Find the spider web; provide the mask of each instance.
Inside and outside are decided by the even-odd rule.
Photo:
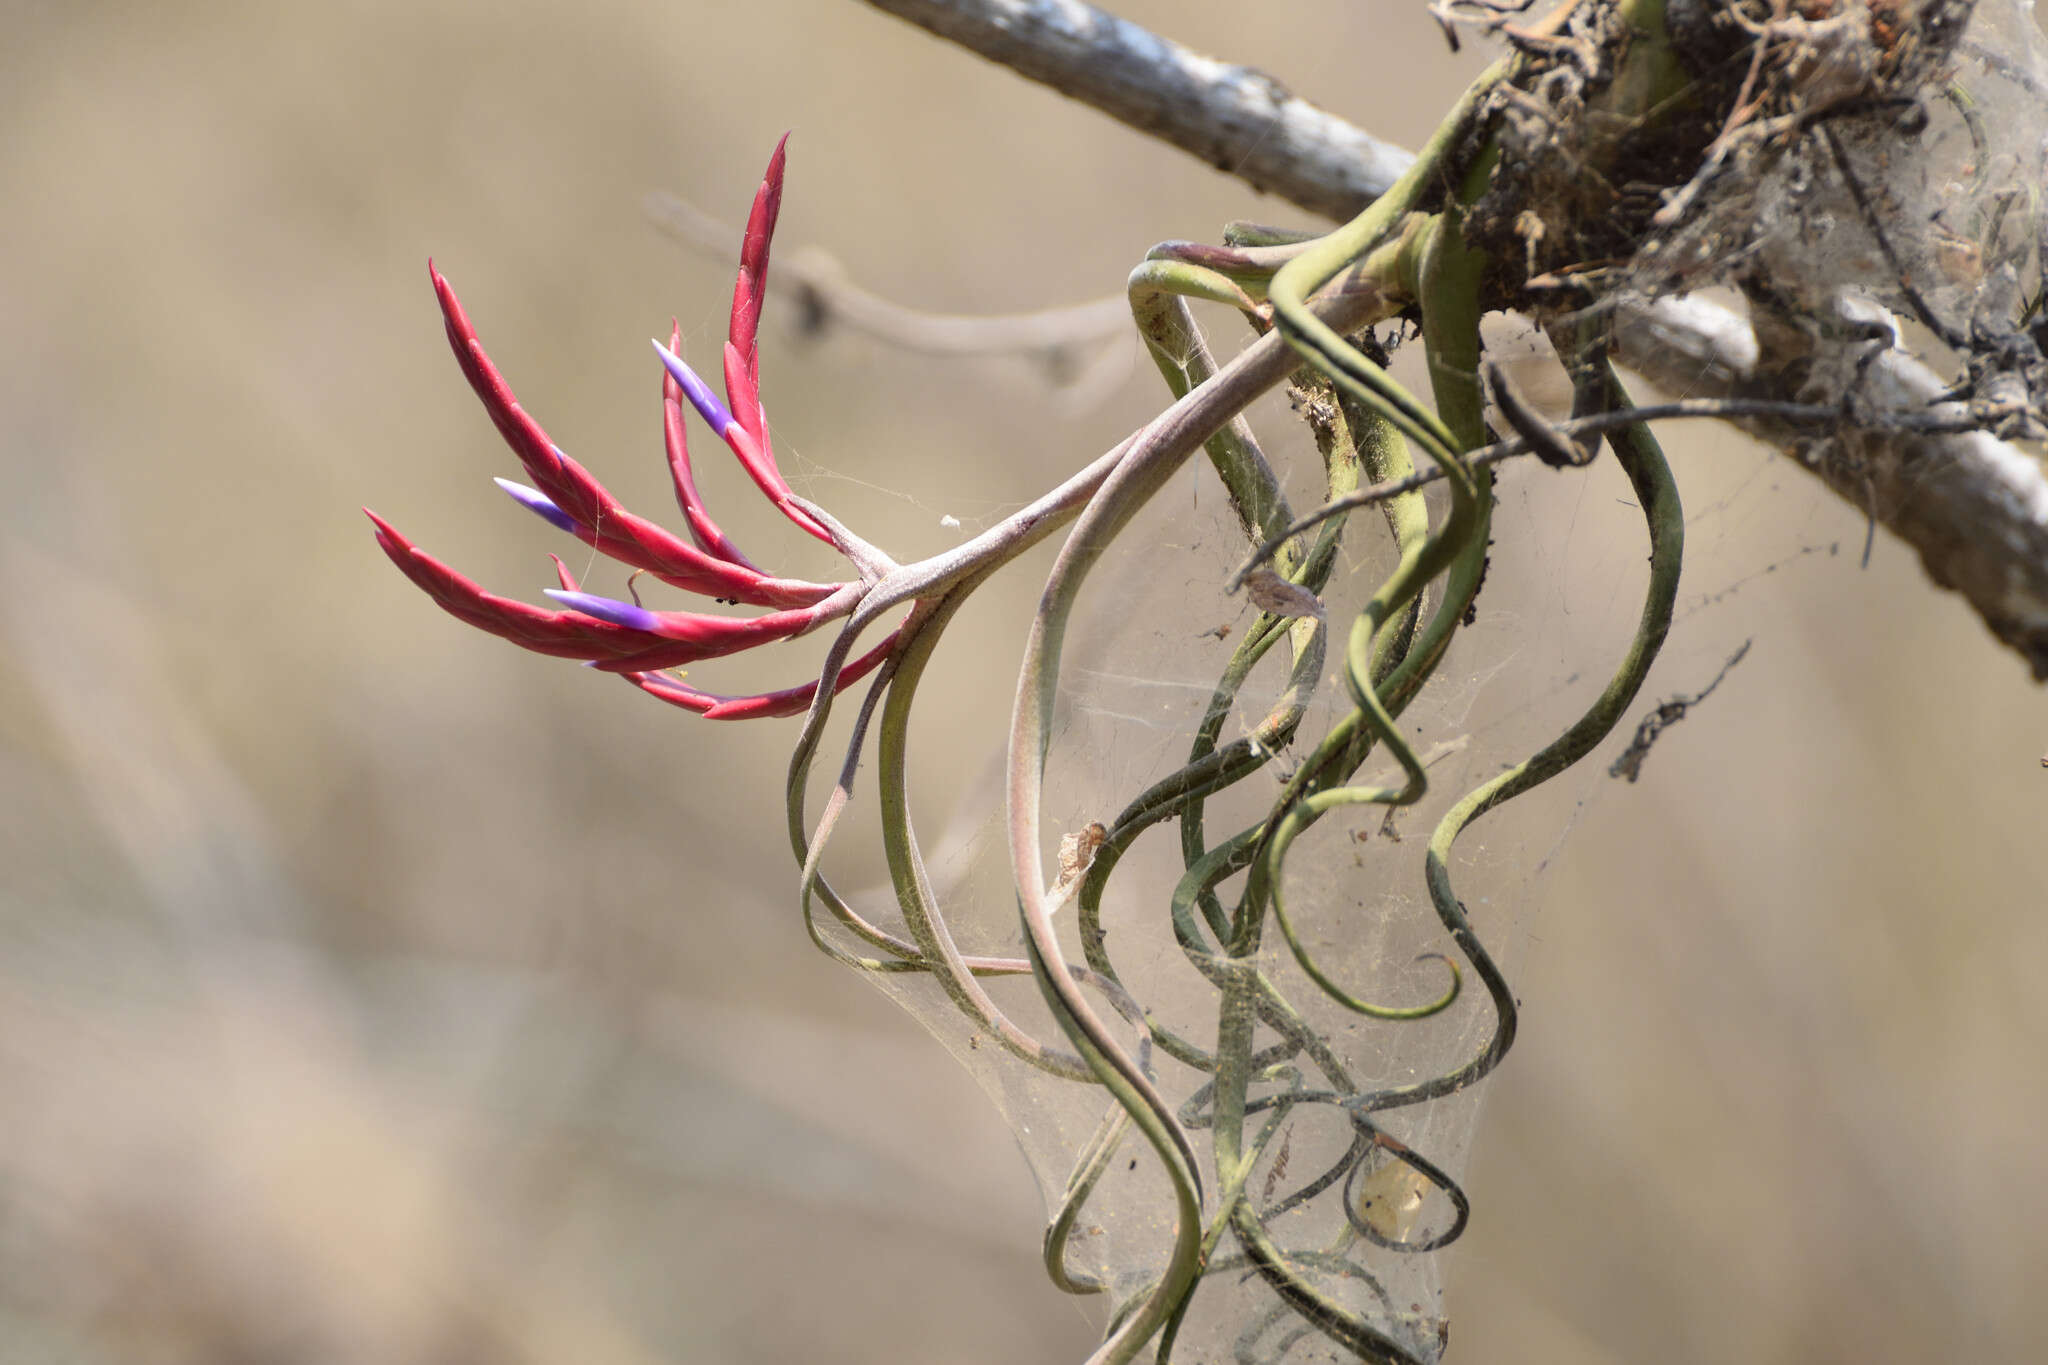
[[[1606,464],[1569,479],[1532,466],[1501,472],[1488,583],[1435,679],[1402,717],[1432,782],[1424,802],[1391,815],[1376,806],[1338,809],[1297,842],[1285,868],[1289,911],[1319,962],[1356,996],[1410,1006],[1441,994],[1444,967],[1419,955],[1454,952],[1424,892],[1421,857],[1437,818],[1467,790],[1547,743],[1583,710],[1627,647],[1646,576],[1641,522],[1620,472]],[[1047,873],[1058,866],[1058,839],[1115,817],[1134,796],[1181,766],[1224,666],[1255,612],[1223,588],[1246,543],[1207,464],[1191,465],[1135,519],[1091,578],[1067,646],[1044,791]],[[1076,1162],[1111,1108],[1100,1090],[1051,1078],[1012,1057],[970,1025],[928,978],[874,978],[967,1066],[1009,1120],[1051,1211],[1060,1205]],[[1109,959],[1154,1022],[1206,1048],[1215,1047],[1217,996],[1175,943],[1165,905],[1184,868],[1175,821],[1140,834],[1110,879],[1101,917]],[[1482,937],[1512,977],[1550,866],[1611,753],[1602,752],[1550,788],[1489,815],[1456,847],[1452,875]],[[1440,1016],[1393,1023],[1349,1015],[1327,1003],[1273,931],[1259,966],[1331,1043],[1364,1090],[1453,1070],[1485,1045],[1495,1019],[1484,992],[1473,988]],[[1142,1138],[1127,1134],[1068,1238],[1067,1266],[1106,1285],[1113,1302],[1141,1292],[1159,1272],[1173,1237],[1171,1191]],[[1023,955],[997,809],[985,804],[933,844],[932,877],[962,952]],[[1426,1359],[1437,1355],[1444,1318],[1442,1256],[1362,1248],[1372,1279],[1332,1279],[1328,1287]],[[1380,1201],[1405,1241],[1448,1230],[1451,1201],[1382,1158],[1351,1180],[1275,1220],[1273,1232],[1292,1248],[1324,1245],[1344,1232],[1342,1200]],[[1270,1329],[1245,1358],[1311,1360],[1331,1345],[1318,1334],[1298,1338],[1263,1283],[1236,1272],[1204,1280],[1176,1349],[1207,1359],[1261,1321]],[[1335,1106],[1301,1105],[1275,1136],[1249,1179],[1255,1203],[1271,1207],[1344,1156],[1353,1128]],[[1251,778],[1210,800],[1205,819],[1210,845],[1262,819],[1297,759],[1349,707],[1328,660],[1297,741]],[[1459,1179],[1485,1091],[1485,1086],[1380,1117],[1384,1130]],[[1385,524],[1371,511],[1354,516],[1324,601],[1339,636],[1394,563]],[[1237,696],[1220,741],[1247,734],[1283,689],[1291,662],[1282,646],[1257,667]],[[1277,401],[1253,415],[1282,469],[1320,474],[1305,434]],[[1030,981],[985,983],[1011,1017],[1041,1040],[1063,1042]],[[1181,1105],[1207,1077],[1154,1051],[1160,1086]],[[1391,759],[1375,755],[1355,780],[1374,784],[1399,772]],[[1059,913],[1069,960],[1084,960],[1072,908]],[[860,902],[878,920],[894,918],[892,897],[879,891]],[[1535,364],[1548,358],[1528,343],[1508,343]],[[1290,488],[1296,506],[1312,505],[1315,488]],[[1204,1179],[1213,1196],[1217,1174],[1205,1155]],[[973,784],[982,803],[995,784]]]
[[[1489,575],[1472,622],[1401,722],[1429,769],[1430,791],[1417,807],[1339,807],[1294,844],[1284,874],[1289,909],[1310,952],[1355,996],[1414,1006],[1440,993],[1443,967],[1422,955],[1453,951],[1423,889],[1422,853],[1438,817],[1467,791],[1547,744],[1583,711],[1628,647],[1646,578],[1641,517],[1622,474],[1606,460],[1572,476],[1516,464],[1499,472]],[[1058,867],[1060,839],[1112,821],[1139,792],[1178,769],[1253,609],[1223,588],[1245,547],[1218,480],[1197,461],[1135,519],[1093,574],[1068,640],[1044,788],[1045,867]],[[2028,5],[1980,4],[1948,93],[1930,103],[1927,134],[1880,165],[1851,160],[1879,188],[1902,262],[1954,318],[1965,319],[2004,272],[2031,292],[2040,278],[2042,62]],[[1740,640],[1711,618],[1753,581],[1837,553],[1841,540],[1812,534],[1820,490],[1785,492],[1764,452],[1733,455],[1722,445],[1708,469],[1681,468],[1681,487],[1696,504],[1676,635],[1634,711],[1651,709],[1659,692],[1697,691]],[[1571,774],[1486,816],[1455,848],[1451,875],[1482,940],[1513,981],[1541,904],[1545,877],[1631,727],[1625,725]],[[874,977],[965,1064],[1009,1120],[1051,1212],[1063,1204],[1075,1165],[1112,1110],[1101,1091],[1035,1071],[974,1030],[928,978]],[[1217,996],[1175,942],[1165,907],[1185,863],[1173,821],[1140,834],[1111,876],[1100,917],[1106,953],[1156,1029],[1214,1048]],[[1752,206],[1774,274],[1822,295],[1898,303],[1897,276],[1835,174],[1791,158],[1753,187]],[[1493,1006],[1476,988],[1429,1019],[1390,1022],[1342,1013],[1304,974],[1272,932],[1258,966],[1336,1052],[1363,1091],[1409,1083],[1456,1069],[1487,1043]],[[1125,1305],[1157,1280],[1174,1237],[1171,1188],[1140,1138],[1124,1135],[1066,1239],[1065,1266]],[[1382,1152],[1322,1195],[1272,1216],[1269,1231],[1288,1248],[1330,1247],[1346,1233],[1346,1204],[1398,1242],[1427,1242],[1453,1223],[1451,1200]],[[1022,956],[1022,937],[989,782],[933,856],[933,878],[962,951]],[[1182,1358],[1304,1361],[1343,1358],[1252,1275],[1240,1270],[1206,1276],[1176,1344]],[[1357,1247],[1365,1274],[1327,1277],[1321,1287],[1429,1360],[1442,1351],[1444,1254]],[[1245,1186],[1255,1208],[1272,1210],[1314,1175],[1340,1166],[1355,1130],[1336,1105],[1298,1104],[1273,1134]],[[1349,708],[1328,661],[1296,745],[1206,806],[1208,846],[1262,819],[1299,755]],[[1487,1086],[1374,1116],[1385,1132],[1460,1181]],[[1354,516],[1323,603],[1338,639],[1394,561],[1383,523],[1370,511]],[[1299,427],[1271,401],[1254,415],[1299,508],[1313,504],[1318,463]],[[1287,684],[1284,647],[1263,660],[1236,696],[1221,742],[1248,734]],[[1493,328],[1488,345],[1540,405],[1551,360],[1542,344]],[[1061,1036],[1027,979],[987,983],[1017,1024],[1049,1043]],[[1151,1061],[1170,1104],[1183,1105],[1207,1077],[1154,1049]],[[1786,538],[1762,565],[1744,532],[1767,515]],[[1213,1216],[1217,1174],[1201,1126],[1193,1132]],[[1072,908],[1060,912],[1069,961],[1084,960]],[[1393,776],[1392,760],[1375,755],[1356,780],[1374,785]],[[877,920],[894,918],[884,893],[862,901]]]

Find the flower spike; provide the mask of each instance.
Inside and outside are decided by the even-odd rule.
[[[493,594],[409,542],[386,521],[365,509],[377,528],[377,540],[394,563],[443,608],[464,621],[537,652],[581,659],[607,671],[625,672],[672,667],[729,654],[801,634],[851,609],[851,593],[841,593],[817,608],[777,612],[751,618],[654,611],[568,587],[545,590],[569,610],[550,610]],[[557,559],[558,575],[573,583]]]
[[[849,610],[851,601],[843,598],[830,599],[819,607],[771,613],[749,618],[652,610],[627,602],[572,590],[547,589],[544,593],[576,612],[666,640],[679,642],[699,651],[692,659],[677,659],[678,663],[724,654],[799,635]]]
[[[814,520],[788,501],[793,491],[762,447],[685,361],[655,339],[653,344],[665,368],[714,433],[723,439],[764,494],[796,525],[829,544],[832,536]]]
[[[707,553],[749,569],[756,568],[711,518],[696,487],[687,444],[686,424],[681,409],[683,390],[676,378],[664,369],[662,386],[665,447],[677,499],[693,541]],[[669,349],[674,352],[681,344],[680,325],[673,319]]]
[[[578,612],[545,609],[491,594],[438,559],[420,550],[386,521],[365,509],[376,528],[377,541],[394,564],[449,613],[479,628],[536,652],[584,660],[631,655],[659,642],[659,637],[607,623]]]
[[[799,715],[808,710],[817,692],[817,682],[766,693],[731,698],[685,686],[674,677],[660,672],[625,673],[626,679],[650,695],[713,720],[736,720]],[[900,632],[894,632],[865,654],[845,665],[835,683],[834,696],[863,678],[894,652]]]
[[[617,674],[664,701],[717,720],[800,714],[816,699],[818,683],[749,696],[724,696],[695,689],[665,670],[802,635],[851,612],[870,588],[872,566],[859,559],[864,543],[847,530],[840,533],[859,573],[849,581],[821,583],[773,577],[750,561],[712,519],[695,483],[681,403],[686,399],[730,448],[758,487],[796,526],[836,547],[828,515],[797,498],[773,460],[759,388],[758,328],[771,242],[782,191],[785,147],[779,143],[750,215],[724,356],[728,406],[675,354],[682,337],[673,319],[669,346],[654,343],[663,361],[663,436],[671,475],[688,540],[628,511],[527,414],[486,352],[448,280],[429,261],[429,271],[450,345],[468,382],[532,483],[497,478],[500,489],[535,515],[613,559],[700,596],[767,609],[753,617],[661,610],[585,591],[560,556],[551,555],[558,587],[545,590],[557,605],[543,607],[494,594],[419,548],[369,509],[378,544],[397,567],[444,610],[473,626],[539,653],[582,660],[590,667]],[[900,629],[839,672],[835,692],[889,661],[901,642]]]
[[[429,262],[449,339],[458,361],[492,419],[542,493],[578,527],[571,532],[604,553],[687,590],[761,606],[778,607],[808,604],[831,594],[835,586],[771,579],[753,568],[710,555],[660,527],[627,511],[585,470],[562,452],[520,404],[482,347],[450,284]]]
[[[730,317],[728,342],[724,355],[727,394],[738,420],[764,453],[769,453],[769,441],[759,401],[758,329],[765,292],[770,249],[782,199],[788,132],[777,144],[754,200],[742,242],[740,262]]]

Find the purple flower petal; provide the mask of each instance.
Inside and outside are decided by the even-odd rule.
[[[497,478],[493,481],[513,499],[558,528],[572,535],[579,534],[579,525],[554,502],[538,490],[504,478]]]
[[[722,438],[734,422],[733,416],[690,367],[659,341],[654,339],[653,344],[665,367],[709,426]]]
[[[626,628],[651,632],[656,630],[658,618],[656,613],[633,604],[587,593],[548,588],[545,594],[567,607],[590,617]]]

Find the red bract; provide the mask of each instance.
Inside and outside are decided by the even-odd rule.
[[[749,560],[712,520],[697,491],[688,452],[686,426],[683,410],[683,391],[677,380],[664,369],[663,382],[664,441],[678,503],[686,519],[693,540],[700,548],[716,557],[747,568],[753,567]],[[673,319],[669,350],[679,350],[681,342],[679,326]]]
[[[771,693],[737,697],[722,696],[693,689],[664,673],[625,673],[628,680],[659,699],[716,720],[756,718],[797,715],[808,710],[817,692],[817,681]],[[893,633],[865,654],[844,666],[835,684],[835,693],[864,677],[892,653],[899,639],[898,633]]]
[[[830,542],[830,534],[798,506],[774,461],[759,393],[757,334],[771,241],[781,197],[785,146],[778,144],[749,219],[723,359],[729,410],[674,353],[681,336],[673,326],[669,348],[662,348],[664,439],[676,495],[688,528],[688,541],[626,510],[583,467],[562,452],[520,404],[487,355],[448,281],[429,263],[430,274],[456,359],[495,425],[537,487],[498,480],[507,493],[547,521],[610,557],[700,596],[774,609],[753,618],[661,611],[582,592],[556,557],[559,590],[548,590],[567,609],[550,609],[495,595],[415,546],[372,512],[378,543],[397,566],[451,615],[536,652],[584,660],[674,704],[718,720],[794,714],[809,708],[817,683],[754,696],[728,697],[702,692],[658,671],[798,636],[851,611],[864,589],[858,581],[826,584],[774,577],[757,568],[714,523],[696,488],[681,404],[685,397],[728,446],[770,501],[800,528]],[[836,687],[848,686],[886,659],[897,641],[894,635],[842,670]]]

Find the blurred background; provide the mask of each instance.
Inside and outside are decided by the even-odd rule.
[[[1060,1362],[1082,1359],[1098,1327],[1041,1272],[1039,1199],[995,1109],[912,1021],[805,941],[779,803],[792,721],[713,725],[457,625],[390,569],[356,508],[365,504],[489,587],[534,599],[558,540],[488,484],[516,471],[449,357],[423,266],[436,257],[528,408],[631,507],[668,521],[651,335],[678,318],[691,354],[710,362],[723,335],[731,267],[662,234],[642,201],[665,190],[737,224],[778,135],[795,130],[779,248],[826,247],[864,285],[919,308],[995,312],[1112,295],[1148,243],[1296,211],[851,0],[589,4],[10,4],[0,54],[0,449],[8,487],[0,527],[0,1361]],[[1756,645],[1710,701],[1662,739],[1635,787],[1591,775],[1555,798],[1574,831],[1512,934],[1524,1032],[1490,1091],[1468,1180],[1478,1214],[1450,1261],[1451,1360],[2037,1360],[2048,1351],[2048,1072],[2043,1069],[2048,710],[2021,665],[1882,537],[1861,569],[1862,519],[1725,430],[1671,437],[1694,528],[1677,646],[1639,704],[1701,687],[1742,639]],[[855,335],[800,340],[771,301],[762,368],[786,471],[900,559],[940,548],[1053,483],[1154,411],[1161,387],[1141,360],[1099,402],[1060,404],[1027,364],[910,357]],[[1198,48],[1259,67],[1389,140],[1415,147],[1485,54],[1452,55],[1416,0],[1235,5],[1147,0],[1119,10]],[[996,747],[1037,577],[1028,567],[990,585],[945,652],[956,725],[937,715],[915,757],[933,825],[964,799]],[[757,559],[812,575],[830,563],[774,521],[698,428],[697,462],[715,512]],[[707,667],[693,679],[721,692],[801,682],[815,648]],[[1583,492],[1550,491],[1545,535],[1605,535]],[[879,859],[849,842],[840,881],[878,878]]]

